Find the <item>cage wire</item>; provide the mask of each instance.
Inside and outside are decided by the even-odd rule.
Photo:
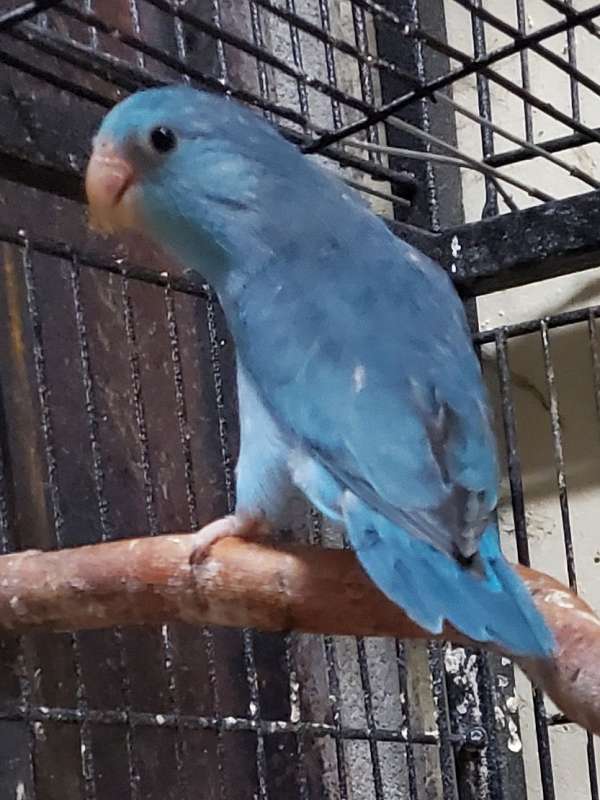
[[[93,132],[108,107],[138,88],[182,80],[233,96],[264,114],[298,145],[357,189],[392,228],[438,259],[451,273],[464,297],[495,402],[506,459],[506,497],[500,511],[507,545],[524,564],[533,559],[583,591],[600,556],[585,533],[583,513],[569,502],[571,479],[593,515],[588,476],[597,466],[597,426],[600,421],[599,309],[581,271],[600,263],[598,190],[600,4],[565,0],[292,0],[52,0],[4,3],[0,15],[0,146],[1,334],[0,540],[2,553],[29,547],[65,547],[135,533],[196,528],[232,508],[237,437],[232,345],[212,290],[153,251],[95,238],[86,231],[80,182]],[[453,646],[214,629],[195,630],[179,625],[4,640],[0,650],[0,796],[25,800],[126,798],[351,800],[599,797],[595,743],[546,706],[540,692],[528,690],[506,660]],[[290,505],[287,536],[341,547],[337,532],[299,500]],[[572,276],[559,286],[555,314],[539,303],[539,281]],[[539,539],[540,512],[552,533]],[[512,309],[505,321],[498,297]],[[584,463],[566,456],[585,451]]]

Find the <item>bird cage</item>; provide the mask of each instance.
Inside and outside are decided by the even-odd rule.
[[[131,535],[195,529],[233,508],[237,427],[233,345],[210,287],[139,240],[102,238],[88,229],[81,182],[93,136],[107,109],[138,88],[184,81],[235,97],[264,115],[303,150],[359,191],[395,232],[438,260],[450,273],[464,299],[495,409],[505,469],[500,517],[505,550],[516,560],[541,566],[596,602],[600,552],[595,536],[598,502],[595,485],[600,453],[599,255],[600,3],[571,0],[3,0],[0,18],[0,547],[4,553],[30,548],[59,549]],[[452,645],[188,626],[177,624],[61,634],[35,633],[0,644],[0,798],[23,800],[318,800],[538,800],[599,798],[594,740],[558,713],[504,658]],[[301,501],[290,504],[285,537],[342,547],[338,534]]]

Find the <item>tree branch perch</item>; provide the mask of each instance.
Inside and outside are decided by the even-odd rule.
[[[199,534],[174,534],[125,540],[51,552],[30,551],[0,557],[0,632],[20,634],[35,629],[66,631],[173,621],[255,628],[266,630],[426,639],[431,637],[379,592],[362,571],[352,552],[308,547],[284,547],[229,538],[218,542],[203,561],[195,564],[192,557],[199,541]],[[517,567],[558,641],[555,659],[546,662],[517,660],[533,681],[545,690],[567,717],[594,733],[600,733],[600,620],[586,603],[553,578],[524,567]],[[470,643],[448,626],[440,637],[463,644]]]

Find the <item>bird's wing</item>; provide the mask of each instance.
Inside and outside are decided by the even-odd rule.
[[[269,287],[263,283],[256,309],[246,308],[248,321],[260,315],[261,322],[241,354],[273,415],[346,487],[387,518],[454,557],[469,560],[477,551],[479,538],[496,504],[497,477],[494,444],[480,372],[459,299],[442,271],[422,255],[401,243],[379,256],[379,263],[370,271],[345,272],[344,280],[327,285],[327,269],[320,270],[317,288],[295,285],[289,280],[277,289],[276,302],[268,302]]]

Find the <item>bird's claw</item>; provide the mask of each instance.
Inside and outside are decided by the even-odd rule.
[[[247,540],[262,540],[269,531],[269,527],[264,518],[231,514],[212,522],[195,533],[196,541],[196,546],[190,557],[190,563],[197,564],[204,560],[208,555],[212,546],[221,539],[229,537],[243,538]]]

